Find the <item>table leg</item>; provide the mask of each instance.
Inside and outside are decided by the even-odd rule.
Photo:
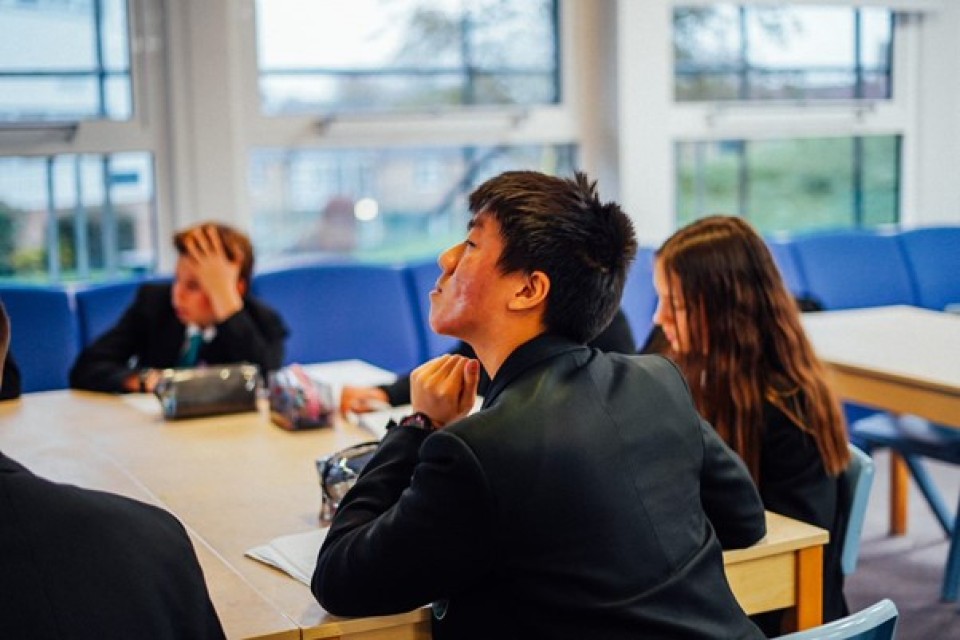
[[[802,630],[815,627],[822,624],[823,618],[823,546],[817,546],[799,550],[797,554],[797,601],[795,609],[796,613],[796,630]]]
[[[907,531],[908,491],[909,480],[907,467],[902,457],[892,450],[890,456],[890,535],[897,536],[905,535]]]

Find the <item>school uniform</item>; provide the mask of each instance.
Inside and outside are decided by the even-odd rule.
[[[162,369],[178,366],[187,336],[187,328],[176,315],[171,300],[172,285],[168,283],[151,283],[140,286],[134,301],[116,324],[82,351],[70,372],[70,384],[73,388],[116,393],[125,393],[124,381],[134,370],[143,368]],[[212,365],[246,362],[258,365],[262,374],[279,369],[283,363],[284,345],[288,330],[278,313],[252,296],[246,295],[242,309],[214,327],[213,337],[200,345],[196,362]]]
[[[322,606],[336,615],[377,615],[403,612],[432,602],[434,638],[668,639],[763,638],[761,633],[740,608],[726,580],[721,549],[750,546],[765,534],[764,506],[744,465],[697,414],[680,371],[663,357],[608,354],[546,334],[516,349],[496,373],[480,411],[433,433],[408,426],[391,428],[358,480],[341,503],[320,552],[311,587]]]
[[[46,481],[0,452],[0,586],[0,637],[39,640],[101,640],[107,638],[132,638],[168,640],[224,638],[224,632],[212,604],[193,547],[182,525],[168,511],[117,495]]]

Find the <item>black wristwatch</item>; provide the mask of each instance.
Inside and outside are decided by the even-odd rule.
[[[399,423],[395,423],[388,425],[388,429],[392,427],[410,427],[420,429],[429,432],[433,432],[438,428],[433,422],[429,416],[422,412],[416,412],[401,419]]]

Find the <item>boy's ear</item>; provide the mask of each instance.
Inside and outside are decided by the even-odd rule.
[[[545,306],[551,285],[549,277],[543,271],[534,271],[528,274],[521,274],[518,287],[508,305],[509,310],[519,311],[530,310],[541,305]]]
[[[237,289],[241,297],[245,296],[248,290],[248,284],[246,280],[242,279],[238,279],[237,284]]]

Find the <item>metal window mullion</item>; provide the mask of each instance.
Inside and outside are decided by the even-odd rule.
[[[84,280],[88,278],[90,270],[89,257],[89,247],[87,242],[89,226],[88,213],[84,203],[82,177],[83,179],[83,156],[77,153],[74,157],[74,175],[75,201],[73,226],[74,230],[75,262],[78,277]]]
[[[51,281],[56,282],[60,281],[59,247],[55,199],[54,168],[55,156],[46,156],[46,162],[47,194],[47,215],[45,240],[47,259],[47,268],[48,276]]]
[[[115,275],[118,267],[118,257],[117,253],[118,245],[118,237],[117,222],[112,200],[112,180],[111,155],[104,154],[101,158],[101,164],[103,187],[103,199],[100,218],[100,231],[103,260],[106,273],[110,275]]]
[[[860,9],[854,9],[854,36],[853,40],[854,52],[854,99],[864,99],[864,71],[862,51],[862,15]]]
[[[738,84],[738,92],[740,100],[748,100],[750,96],[749,63],[748,53],[749,47],[747,34],[746,15],[747,8],[741,5],[738,9],[738,21],[740,33],[740,66],[738,72],[739,83]]]
[[[852,169],[851,176],[853,224],[854,228],[860,228],[864,227],[865,217],[863,192],[864,184],[864,140],[862,136],[853,136],[851,141],[852,147]]]
[[[93,12],[95,43],[97,78],[98,106],[98,115],[101,119],[106,117],[106,76],[104,72],[103,32],[102,17],[102,0],[94,0],[93,5]]]
[[[748,165],[748,148],[749,142],[746,140],[741,140],[739,146],[738,161],[738,215],[745,219],[749,219],[749,189],[750,177]]]

